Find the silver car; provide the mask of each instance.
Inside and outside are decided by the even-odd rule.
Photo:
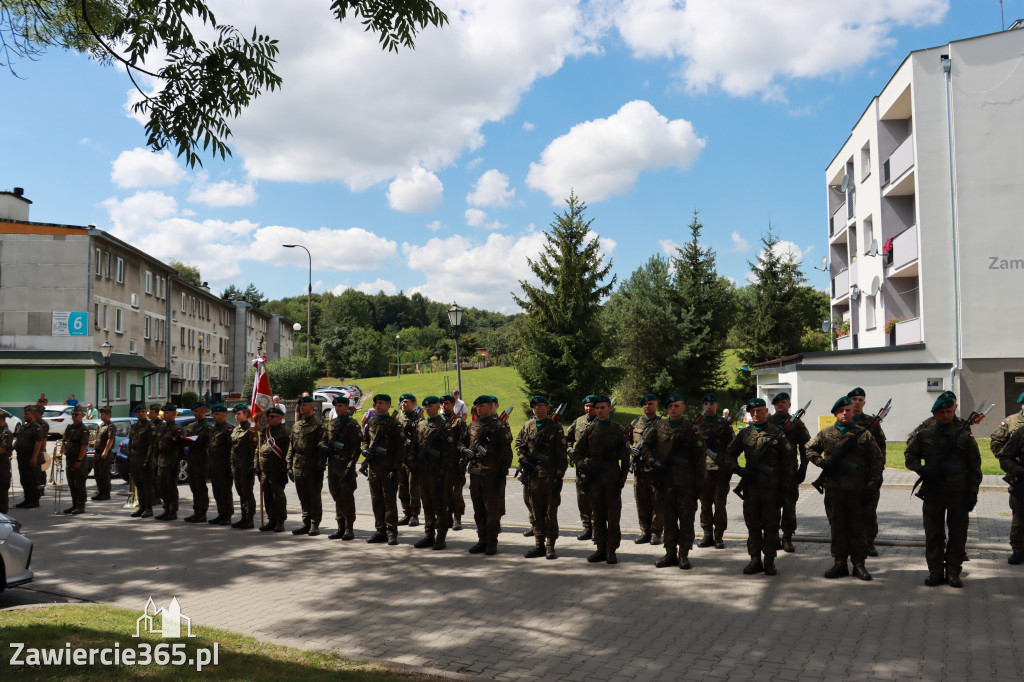
[[[33,544],[29,539],[20,533],[21,523],[6,515],[0,514],[0,591],[28,583],[33,580],[34,576],[30,567],[32,554]]]

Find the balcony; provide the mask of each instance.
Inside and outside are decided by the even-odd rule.
[[[895,326],[896,337],[895,341],[897,345],[920,343],[922,339],[921,321],[919,317],[900,321]]]
[[[888,277],[913,276],[917,274],[916,264],[918,259],[918,227],[915,225],[905,230],[893,238],[892,249],[890,256],[891,260],[888,264],[890,268],[888,272]]]
[[[832,281],[832,299],[835,300],[847,296],[849,292],[850,274],[848,270],[842,270]]]
[[[906,195],[914,193],[914,179],[912,171],[914,167],[914,137],[912,133],[898,146],[883,164],[882,175],[882,184],[885,195]]]
[[[829,231],[830,239],[840,235],[844,235],[848,220],[841,217],[847,214],[844,210],[846,202],[836,207],[829,219]],[[840,240],[835,240],[845,242],[845,236]]]
[[[854,347],[853,342],[853,334],[848,334],[841,337],[836,338],[836,344],[837,350],[849,350]]]

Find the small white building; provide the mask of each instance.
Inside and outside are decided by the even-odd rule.
[[[813,398],[808,421],[813,433],[818,427],[816,416],[826,415],[834,400],[856,385],[867,390],[867,411],[875,411],[893,396],[893,412],[885,427],[894,439],[903,437],[926,416],[937,393],[951,388],[959,397],[962,417],[983,400],[996,403],[995,418],[1016,411],[1015,399],[1024,389],[1024,307],[1019,298],[1024,280],[1024,33],[1018,21],[1010,30],[911,52],[878,95],[873,98],[825,172],[831,307],[836,350],[777,359],[754,366],[760,395],[767,397],[786,389],[800,405]],[[978,431],[986,436],[999,420],[993,419]]]

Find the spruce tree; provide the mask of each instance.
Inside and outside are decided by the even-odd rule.
[[[590,234],[591,220],[585,220],[586,204],[571,191],[564,212],[556,214],[549,231],[545,231],[546,242],[538,259],[528,259],[529,268],[540,281],[540,287],[521,280],[522,295],[513,297],[527,315],[522,331],[523,353],[516,366],[524,382],[528,395],[543,394],[555,405],[567,401],[567,416],[581,413],[581,401],[587,394],[606,391],[609,387],[609,374],[602,369],[605,344],[600,318],[602,299],[611,293],[615,278],[603,285],[611,269],[611,259],[606,263],[599,250],[599,238]]]

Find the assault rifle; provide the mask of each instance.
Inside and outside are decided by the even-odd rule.
[[[713,444],[719,437],[719,436],[727,431],[731,431],[732,424],[735,422],[738,417],[738,411],[722,424],[711,434],[707,440],[708,444]],[[713,462],[718,463],[718,455],[709,445],[705,453]]]
[[[912,489],[912,493],[921,499],[926,500],[931,497],[936,488],[942,484],[947,473],[957,473],[963,470],[963,466],[946,461],[957,446],[958,439],[967,429],[983,420],[986,415],[995,407],[994,403],[986,408],[986,402],[982,401],[978,408],[972,412],[960,427],[947,438],[934,461],[921,467],[918,471],[919,477]],[[920,486],[920,490],[916,489]]]
[[[478,442],[474,447],[462,449],[462,458],[460,464],[464,463],[467,467],[472,464],[482,462],[483,457],[487,455],[487,446],[493,433],[493,429],[489,429],[484,438]],[[514,408],[514,404],[508,406],[498,417],[499,421],[507,422]]]
[[[380,442],[384,432],[384,428],[380,428],[375,435],[368,448],[362,449],[363,461],[359,468],[360,473],[368,477],[369,473],[369,467],[382,455],[387,453],[387,448],[381,445]],[[394,410],[391,415],[391,418],[395,418],[399,410]]]
[[[656,490],[663,490],[667,487],[669,478],[673,469],[678,466],[684,466],[688,465],[688,460],[678,454],[681,446],[690,442],[693,436],[693,427],[698,427],[705,419],[708,408],[706,407],[692,423],[687,432],[674,438],[669,452],[665,460],[661,461],[656,460],[653,464],[655,477],[654,475],[653,485]]]
[[[856,470],[856,465],[848,460],[847,457],[865,431],[869,431],[879,425],[891,410],[892,397],[891,397],[871,422],[866,426],[857,428],[855,432],[851,434],[835,456],[829,459],[837,466],[841,466],[848,471]],[[820,494],[824,494],[825,482],[836,468],[835,467],[823,468],[822,472],[812,485]]]
[[[631,455],[629,466],[629,471],[635,474],[642,457],[643,445],[643,441],[650,429],[654,427],[656,422],[652,420],[642,432],[640,443],[630,448]],[[631,442],[635,429],[635,420],[627,429],[625,435],[625,439],[627,443]],[[661,417],[664,418],[667,413],[667,410],[662,413]]]
[[[790,415],[779,427],[777,431],[767,443],[763,445],[753,457],[747,459],[747,467],[737,467],[737,472],[740,476],[741,480],[733,491],[741,499],[745,499],[745,492],[750,480],[762,475],[770,476],[774,473],[773,469],[762,463],[761,461],[778,441],[780,437],[785,439],[785,434],[794,419],[800,418],[805,414],[811,403],[809,400],[803,407],[794,414]]]
[[[552,432],[547,430],[538,440],[532,452],[527,455],[520,457],[515,476],[526,487],[529,483],[529,477],[537,475],[539,464],[547,464],[550,460],[549,456],[542,454],[541,450],[546,446]],[[554,424],[558,424],[566,408],[566,404],[562,403],[551,416],[551,420]]]

